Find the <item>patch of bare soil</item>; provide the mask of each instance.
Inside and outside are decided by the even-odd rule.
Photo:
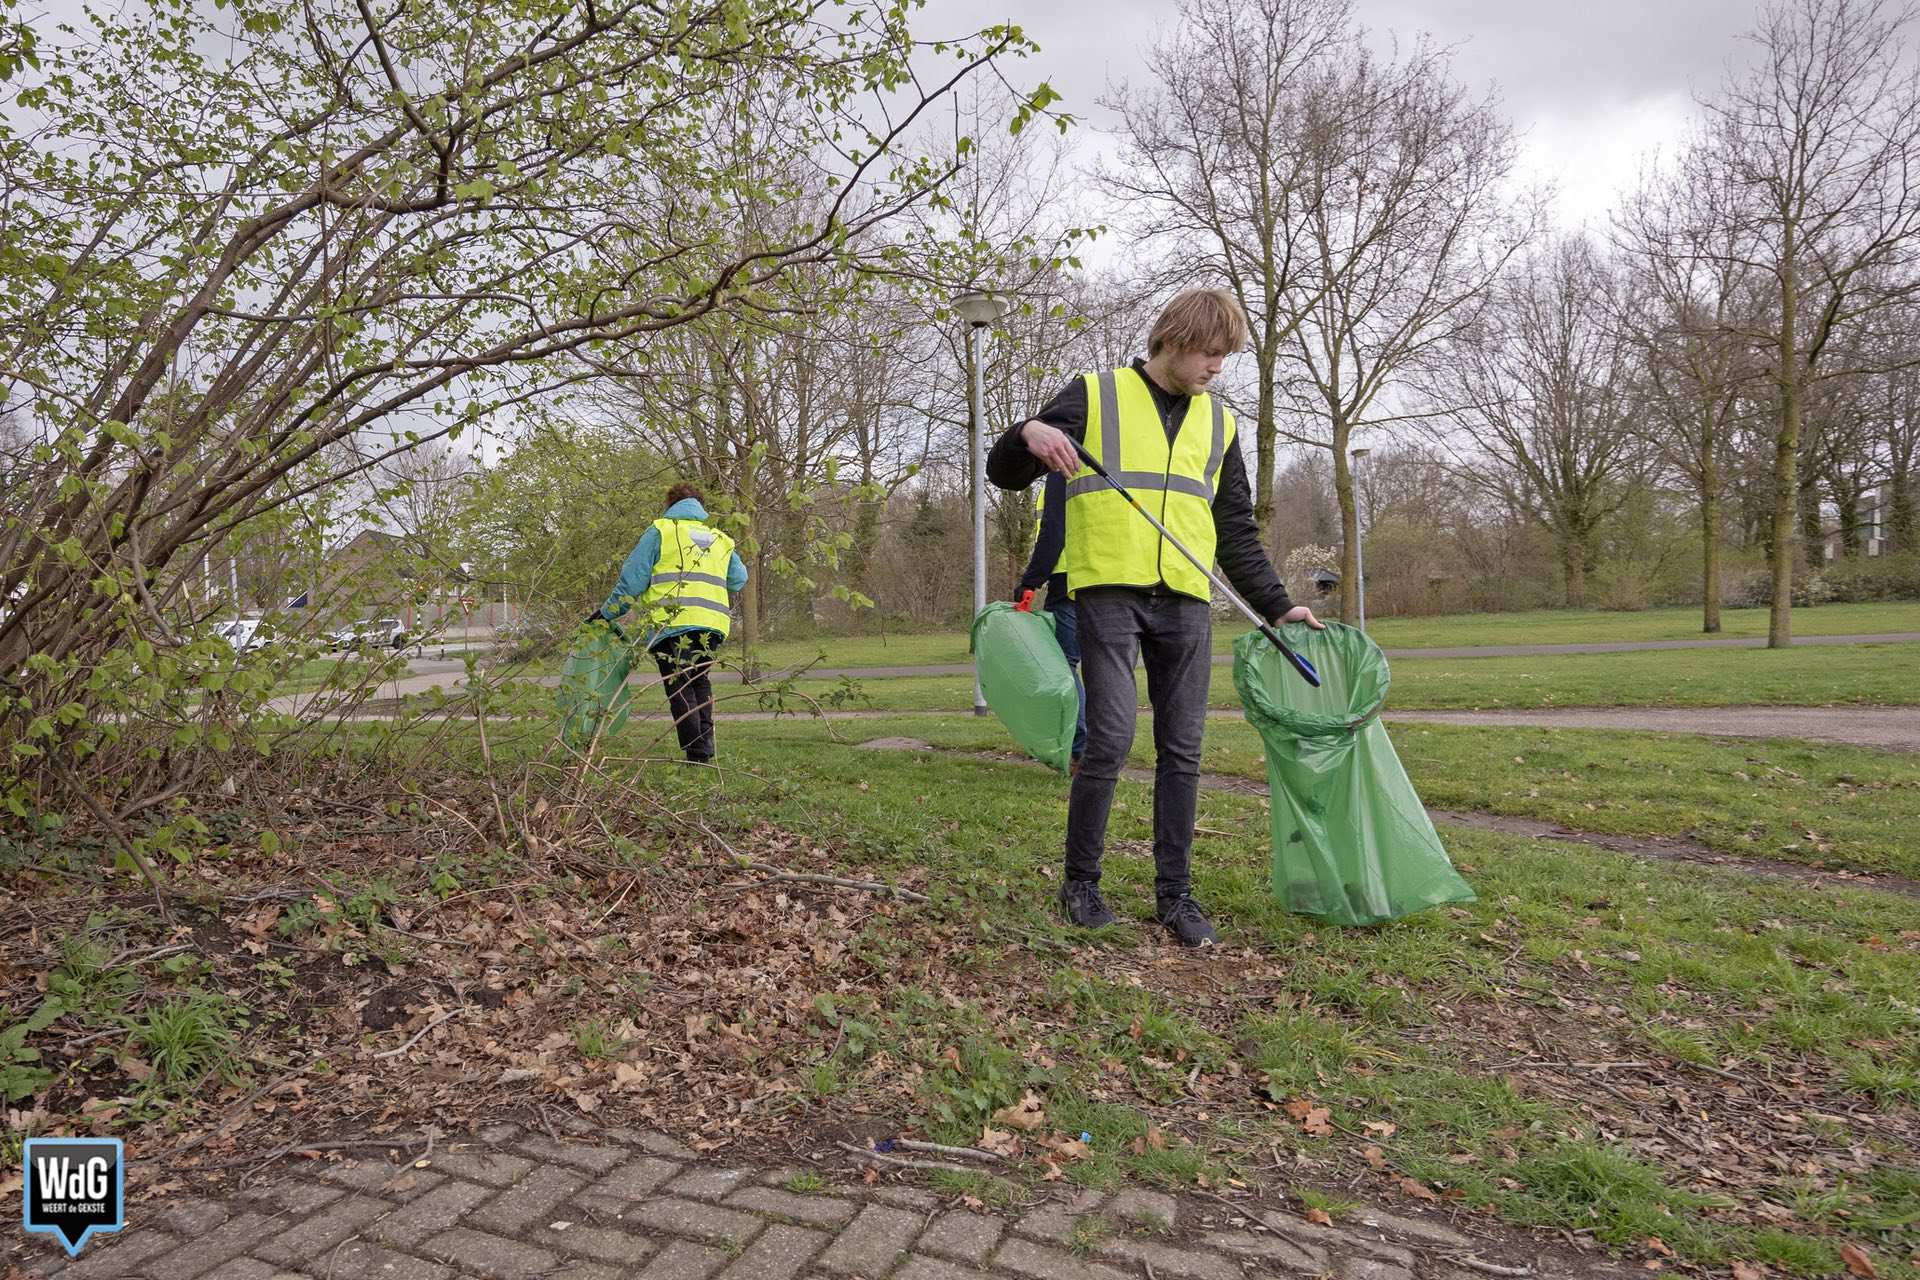
[[[1637,837],[1582,831],[1555,823],[1482,811],[1462,811],[1429,808],[1427,812],[1434,822],[1536,838],[1574,842],[1614,852],[1657,861],[1708,866],[1787,880],[1814,887],[1846,887],[1866,888],[1920,897],[1920,882],[1894,875],[1824,869],[1758,855],[1731,855],[1690,840],[1674,837]]]
[[[8,1109],[9,1129],[120,1134],[138,1160],[171,1172],[245,1165],[282,1145],[456,1131],[506,1112],[586,1114],[678,1134],[700,1150],[722,1146],[801,1104],[810,1060],[854,1031],[830,1002],[923,972],[932,960],[874,953],[863,938],[911,904],[842,883],[866,877],[825,850],[767,828],[719,844],[632,830],[619,856],[607,841],[538,841],[533,857],[506,856],[463,815],[489,812],[485,793],[445,789],[422,817],[363,834],[364,812],[334,808],[322,794],[292,796],[279,823],[283,852],[202,859],[178,876],[170,921],[159,919],[150,895],[121,891],[122,879],[89,893],[84,875],[20,871],[0,878],[15,911],[0,941],[0,1007],[36,1009],[64,969],[64,940],[93,935],[115,956],[172,947],[174,966],[140,965],[137,983],[110,1002],[70,1010],[29,1040],[55,1079]],[[196,995],[218,999],[231,1052],[201,1079],[164,1084],[152,1050],[123,1028],[169,1001]],[[934,938],[907,923],[888,931],[906,950],[938,955]]]
[[[1911,1164],[1920,1154],[1920,1111],[1899,1102],[1877,1105],[1814,1059],[1774,1056],[1765,1067],[1716,1065],[1672,1058],[1650,1047],[1625,1009],[1626,992],[1595,981],[1574,961],[1557,966],[1550,976],[1551,990],[1517,985],[1497,1001],[1465,1004],[1455,1020],[1419,1032],[1416,1037],[1472,1070],[1506,1078],[1518,1092],[1549,1099],[1591,1122],[1591,1136],[1604,1143],[1621,1143],[1656,1165],[1685,1173],[1679,1184],[1705,1194],[1731,1197],[1751,1221],[1807,1231],[1792,1206],[1809,1188],[1860,1185],[1891,1164]],[[1683,1018],[1663,1014],[1654,1021],[1679,1025]]]

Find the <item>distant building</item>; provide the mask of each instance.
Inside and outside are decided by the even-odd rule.
[[[1862,555],[1869,558],[1882,556],[1890,551],[1888,522],[1891,514],[1891,494],[1885,486],[1863,495],[1860,507],[1858,532]],[[1836,522],[1824,527],[1824,558],[1829,561],[1842,558],[1844,550],[1843,532]]]

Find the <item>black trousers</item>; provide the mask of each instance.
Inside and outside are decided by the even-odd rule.
[[[663,678],[679,744],[688,760],[703,763],[714,758],[713,699],[709,674],[718,649],[725,639],[717,630],[700,629],[665,638],[650,649]]]
[[[1098,881],[1114,788],[1132,746],[1137,716],[1136,659],[1144,659],[1156,752],[1153,801],[1156,898],[1168,899],[1188,892],[1208,687],[1211,673],[1211,617],[1207,602],[1190,597],[1124,588],[1089,588],[1078,594],[1078,638],[1085,684],[1086,748],[1069,794],[1065,857],[1067,879]]]

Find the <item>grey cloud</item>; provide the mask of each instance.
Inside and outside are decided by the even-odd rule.
[[[1728,60],[1740,54],[1739,36],[1755,25],[1756,0],[1604,0],[1600,3],[1557,3],[1552,0],[1359,0],[1362,19],[1370,28],[1408,33],[1424,29],[1445,43],[1460,44],[1456,66],[1469,83],[1497,82],[1517,117],[1535,113],[1577,116],[1595,104],[1608,105],[1692,89],[1708,92],[1718,84]]]

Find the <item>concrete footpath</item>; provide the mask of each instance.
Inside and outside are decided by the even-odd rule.
[[[960,1192],[931,1190],[926,1175],[827,1146],[815,1165],[751,1167],[703,1158],[662,1136],[608,1128],[562,1139],[499,1123],[411,1161],[373,1153],[356,1159],[282,1160],[249,1186],[128,1205],[124,1231],[95,1238],[72,1265],[50,1238],[34,1236],[19,1263],[28,1274],[75,1280],[130,1276],[149,1280],[453,1280],[457,1277],[562,1280],[956,1280],[984,1276],[1042,1280],[1238,1280],[1258,1276],[1315,1276],[1346,1280],[1466,1280],[1470,1277],[1626,1274],[1592,1254],[1541,1255],[1539,1239],[1458,1214],[1429,1216],[1356,1208],[1329,1227],[1309,1224],[1272,1194],[1170,1192],[1134,1186],[1101,1193],[1055,1184],[1023,1203],[997,1209]]]

